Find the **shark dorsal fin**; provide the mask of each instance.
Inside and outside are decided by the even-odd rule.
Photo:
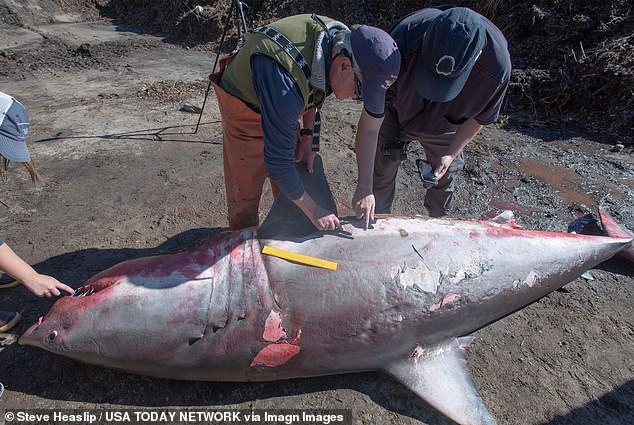
[[[496,425],[495,421],[486,408],[475,386],[467,367],[465,352],[473,337],[464,337],[453,339],[435,346],[423,348],[418,346],[407,356],[393,363],[385,371],[403,384],[437,410],[460,424]]]
[[[489,220],[491,222],[515,229],[525,229],[516,223],[515,218],[513,212],[509,210],[506,210],[494,217]]]
[[[501,224],[503,224],[515,221],[513,212],[509,210],[505,210],[505,211],[490,219],[490,221],[495,222]]]
[[[257,238],[262,239],[291,240],[299,239],[316,232],[316,229],[311,222],[297,206],[281,192],[275,200],[266,218],[257,230]],[[296,163],[296,170],[304,185],[306,191],[319,206],[337,213],[336,205],[326,179],[322,160],[320,156],[316,155],[313,165],[313,174],[309,173],[304,162]]]

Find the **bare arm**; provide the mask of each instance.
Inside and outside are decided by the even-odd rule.
[[[368,228],[369,221],[374,219],[375,200],[372,190],[372,176],[378,140],[378,135],[384,118],[375,118],[368,114],[364,108],[360,117],[356,137],[356,154],[358,173],[357,187],[352,200],[352,205],[357,218],[362,219],[364,224],[364,230]]]
[[[65,291],[72,295],[74,291],[72,288],[58,281],[53,277],[41,274],[35,271],[30,265],[25,262],[9,247],[6,242],[0,246],[0,268],[13,277],[25,285],[31,292],[40,297],[45,296],[49,297],[60,295],[60,289]]]
[[[313,135],[307,135],[305,136],[300,136],[299,143],[295,153],[295,162],[299,162],[304,158],[306,158],[307,169],[311,174],[313,171],[313,164],[316,153],[312,151],[312,147]],[[303,129],[314,129],[314,125],[316,113],[316,109],[314,107],[304,112],[302,116]]]
[[[304,212],[304,213],[318,230],[333,230],[341,227],[339,220],[335,214],[319,206],[306,191],[305,191],[301,197],[292,201]]]

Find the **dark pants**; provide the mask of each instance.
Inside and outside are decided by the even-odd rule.
[[[393,108],[389,107],[386,110],[385,118],[379,134],[377,150],[375,158],[373,178],[373,190],[376,202],[375,211],[380,214],[391,214],[391,208],[395,193],[396,177],[401,161],[396,161],[381,153],[381,145],[388,143],[398,143],[402,141],[418,141],[424,149],[427,161],[433,164],[438,164],[441,157],[447,154],[450,143],[455,133],[447,133],[440,135],[431,135],[407,133],[400,128],[397,114]],[[464,168],[464,157],[462,152],[452,163],[447,172],[439,181],[438,185],[426,191],[424,205],[432,217],[444,216],[451,203],[454,189],[453,181],[455,174]]]

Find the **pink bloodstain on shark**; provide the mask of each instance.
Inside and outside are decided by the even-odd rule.
[[[281,315],[276,312],[272,311],[266,320],[263,338],[266,341],[275,343],[266,345],[263,349],[258,352],[250,366],[253,367],[263,365],[270,367],[274,367],[282,365],[286,363],[293,357],[298,354],[301,350],[297,342],[301,334],[301,330],[298,331],[298,335],[291,343],[281,340],[286,337],[286,332],[281,325]]]

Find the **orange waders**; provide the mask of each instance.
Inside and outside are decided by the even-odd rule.
[[[221,115],[223,130],[223,144],[224,172],[229,224],[230,229],[236,230],[259,225],[258,209],[264,183],[268,175],[264,160],[264,154],[263,133],[261,125],[261,116],[252,110],[241,100],[227,93],[218,84],[227,61],[221,67],[221,71],[212,76],[212,82],[218,101]],[[277,186],[271,181],[274,197],[278,192]]]

